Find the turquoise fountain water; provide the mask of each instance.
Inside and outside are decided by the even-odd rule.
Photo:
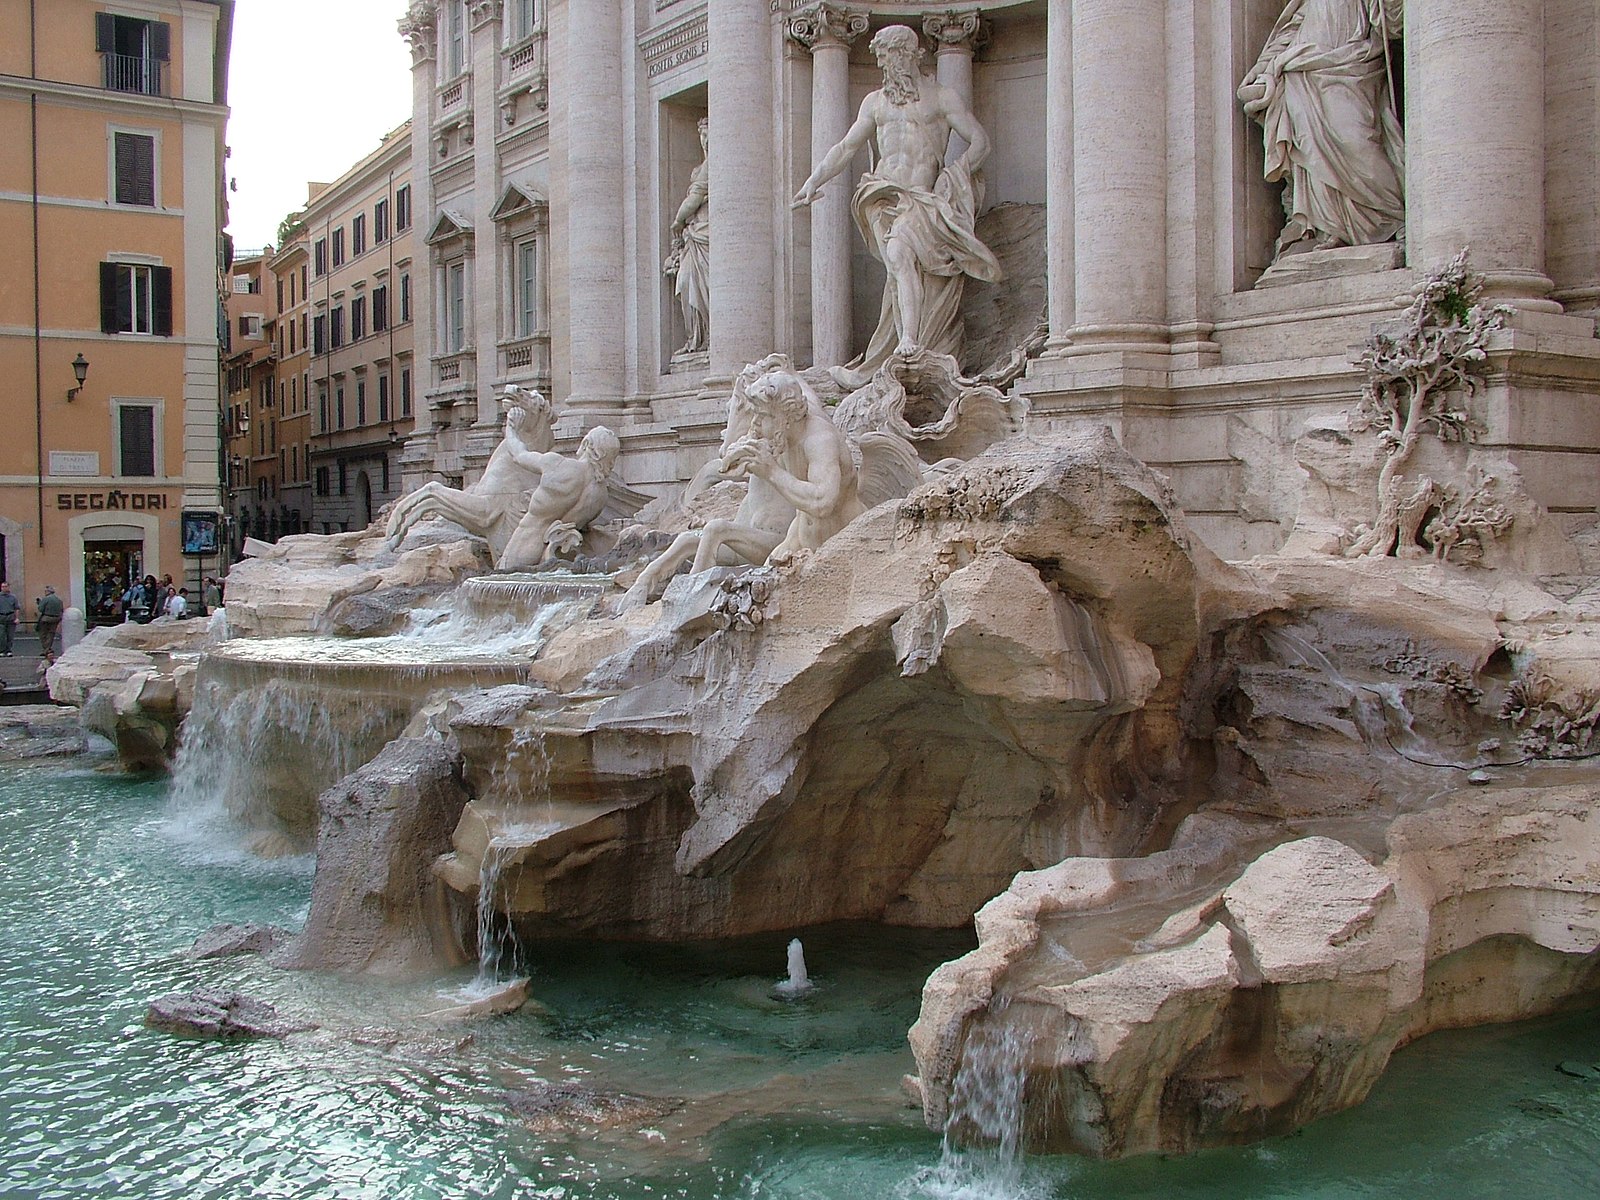
[[[898,1095],[898,1077],[912,1065],[903,1040],[927,969],[968,945],[966,938],[857,927],[804,932],[816,989],[798,1002],[770,995],[787,936],[688,946],[540,945],[530,953],[535,1003],[516,1015],[466,1027],[428,1027],[416,1015],[437,1006],[437,981],[406,987],[274,971],[251,959],[196,964],[182,954],[195,936],[219,920],[296,923],[310,894],[308,861],[255,862],[170,810],[165,785],[82,772],[0,770],[0,1052],[0,1194],[9,1200],[298,1197],[307,1200],[579,1200],[823,1200],[1056,1197],[1078,1200],[1400,1197],[1411,1200],[1589,1196],[1600,1193],[1600,1084],[1555,1068],[1600,1062],[1600,1024],[1592,1015],[1428,1039],[1404,1052],[1369,1102],[1291,1137],[1245,1149],[1107,1164],[1061,1159],[1020,1161],[1004,1152],[1004,1094],[974,1077],[974,1121],[997,1121],[998,1152],[945,1151]],[[238,987],[324,1027],[291,1043],[212,1044],[147,1032],[140,1023],[147,1000],[166,992],[214,983]],[[683,1100],[680,1109],[642,1130],[572,1137],[533,1134],[513,1117],[505,1093],[541,1082],[569,1082]],[[1014,1048],[994,1047],[993,1067]]]

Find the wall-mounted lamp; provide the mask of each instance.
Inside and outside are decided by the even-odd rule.
[[[88,372],[89,364],[80,351],[71,364],[78,386],[67,390],[66,397],[68,402],[72,401],[82,389]]]

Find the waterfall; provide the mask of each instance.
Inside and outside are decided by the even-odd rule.
[[[1049,1190],[1028,1184],[1024,1176],[1023,1134],[1025,1114],[1026,1069],[1032,1038],[1016,1021],[1005,1020],[1007,1001],[997,997],[983,1017],[969,1024],[960,1063],[954,1077],[938,1165],[916,1173],[898,1192],[904,1200],[1042,1200]]]

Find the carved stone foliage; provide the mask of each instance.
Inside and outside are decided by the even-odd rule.
[[[1487,480],[1476,483],[1472,494],[1451,503],[1432,480],[1407,480],[1401,473],[1425,433],[1432,432],[1445,441],[1474,441],[1478,432],[1466,411],[1450,403],[1471,396],[1486,370],[1488,338],[1503,326],[1508,310],[1501,306],[1486,308],[1478,303],[1484,280],[1468,269],[1465,248],[1448,265],[1428,277],[1416,299],[1394,326],[1375,329],[1357,361],[1367,375],[1361,399],[1350,419],[1352,432],[1376,431],[1386,456],[1379,480],[1376,517],[1345,551],[1346,555],[1387,556],[1409,550],[1430,513],[1441,512],[1435,546],[1451,547],[1508,523],[1508,518],[1495,516]]]
[[[922,32],[940,49],[958,47],[975,51],[987,41],[988,31],[981,21],[979,11],[975,9],[963,12],[941,12],[924,14],[922,21]]]
[[[491,22],[497,21],[501,18],[503,10],[503,0],[471,0],[469,7],[469,12],[471,28],[476,29]]]
[[[414,0],[398,22],[397,27],[400,34],[408,43],[413,53],[414,64],[418,65],[432,58],[436,52],[438,0]]]
[[[1499,716],[1518,732],[1517,745],[1528,755],[1540,758],[1571,758],[1591,755],[1597,747],[1596,731],[1600,724],[1600,695],[1587,691],[1564,696],[1549,675],[1530,670],[1510,682]]]
[[[838,45],[848,46],[868,29],[868,19],[865,13],[825,0],[807,6],[791,15],[787,22],[787,35],[814,52],[819,46]]]

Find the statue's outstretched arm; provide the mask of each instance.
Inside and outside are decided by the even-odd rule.
[[[827,152],[802,185],[793,202],[792,207],[802,207],[815,202],[821,185],[841,173],[859,151],[868,144],[876,129],[876,122],[872,109],[874,94],[864,101],[855,122],[839,143]]]

